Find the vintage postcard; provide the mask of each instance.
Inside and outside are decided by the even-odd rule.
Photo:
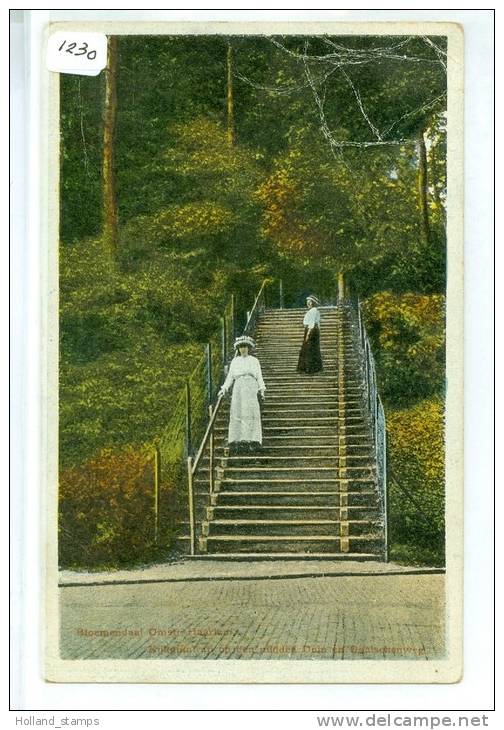
[[[454,23],[55,23],[46,28],[54,59],[42,74],[47,91],[44,121],[47,142],[45,328],[46,400],[46,680],[60,682],[109,682],[452,683],[462,677],[462,573],[463,29]]]

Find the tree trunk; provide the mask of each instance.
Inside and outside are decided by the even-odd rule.
[[[344,274],[342,271],[338,272],[338,300],[340,301],[344,300],[345,296],[345,283]]]
[[[227,53],[227,138],[229,147],[233,147],[235,143],[234,114],[233,84],[232,69],[232,48],[231,44],[228,44]]]
[[[105,245],[112,258],[116,260],[118,248],[118,219],[115,181],[114,158],[114,145],[117,105],[117,94],[116,90],[117,72],[117,38],[113,36],[108,36],[108,50],[107,65],[105,77],[105,95],[103,133],[103,164],[102,171],[103,193],[103,237]]]
[[[440,193],[440,183],[438,173],[438,168],[439,162],[435,143],[430,148],[430,167],[430,178],[432,185],[434,200],[440,213],[439,214],[442,220],[446,223],[446,211]]]
[[[427,155],[423,129],[420,130],[417,137],[417,150],[419,162],[418,173],[418,185],[419,205],[421,214],[422,226],[425,241],[428,245],[430,241],[430,230],[428,204],[428,180]]]

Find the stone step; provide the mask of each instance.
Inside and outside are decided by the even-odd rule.
[[[273,456],[302,456],[304,455],[315,456],[321,455],[329,457],[332,455],[336,456],[341,448],[337,437],[335,436],[331,439],[318,437],[308,436],[304,439],[299,436],[271,436],[264,439],[262,446],[258,452],[252,455],[246,455],[245,458],[257,458]],[[215,451],[223,449],[222,455],[229,458],[229,450],[227,444],[221,443],[227,439],[221,437],[219,441],[215,440]],[[368,452],[365,452],[362,442],[355,441],[354,446],[358,453],[371,453],[371,444],[368,444]],[[240,454],[235,456],[240,459]]]
[[[315,395],[308,393],[303,393],[295,392],[291,394],[279,394],[276,392],[266,392],[266,405],[271,404],[276,406],[288,408],[297,407],[305,409],[313,407],[318,408],[322,407],[326,405],[332,407],[341,403],[345,406],[351,408],[361,407],[362,401],[360,398],[345,399],[340,397],[337,391],[329,395]],[[221,407],[226,406],[226,401]]]
[[[298,450],[294,451],[281,451],[271,452],[266,456],[261,455],[255,458],[236,456],[228,456],[222,452],[214,452],[214,477],[220,479],[223,475],[222,470],[239,469],[252,469],[258,472],[265,469],[272,470],[282,470],[289,469],[289,472],[294,472],[299,469],[347,469],[340,476],[345,477],[350,474],[366,476],[375,468],[375,462],[373,452],[369,450],[360,449],[354,445],[350,454],[348,448],[340,455],[337,450],[327,453],[319,451],[315,457],[312,452]],[[201,461],[195,477],[207,480],[209,476],[209,457],[205,456]],[[239,474],[246,474],[244,470]]]
[[[276,359],[280,359],[284,357],[293,357],[299,355],[300,350],[304,340],[304,333],[302,332],[290,339],[282,339],[282,345],[279,346],[278,335],[269,337],[262,337],[256,341],[256,349],[253,354],[261,360],[265,357]],[[342,354],[342,349],[335,335],[326,334],[320,338],[319,343],[321,354],[327,357],[340,358]],[[352,347],[349,343],[343,346],[343,353],[346,351],[350,352]]]
[[[300,313],[296,315],[287,317],[272,317],[272,316],[260,318],[255,331],[268,327],[281,328],[293,327],[303,328],[304,313]],[[343,325],[336,317],[323,313],[320,318],[320,325],[326,327],[339,328]]]
[[[281,367],[267,366],[262,368],[262,373],[266,386],[269,380],[273,380],[277,381],[281,379],[290,378],[297,380],[300,384],[310,379],[316,379],[324,382],[330,379],[335,380],[338,374],[336,367],[330,366],[328,367],[324,366],[323,370],[313,373],[305,373],[297,371],[297,363],[290,365],[283,363]]]
[[[338,375],[336,367],[330,367],[316,373],[306,373],[297,371],[297,364],[294,368],[283,364],[282,367],[275,368],[271,367],[262,368],[263,377],[266,381],[268,379],[277,381],[280,380],[291,380],[299,384],[311,382],[318,382],[322,384],[327,384],[327,381],[334,381]]]
[[[259,331],[254,339],[259,348],[266,345],[274,351],[281,349],[297,348],[299,350],[303,342],[305,333],[303,325],[293,327],[277,327],[265,328]],[[340,340],[340,336],[337,329],[326,326],[320,330],[319,341],[321,347],[336,350]],[[355,343],[350,340],[344,344],[350,347]]]
[[[350,520],[344,521],[332,519],[290,519],[286,520],[280,519],[243,519],[229,520],[217,518],[203,525],[203,535],[207,532],[208,536],[240,535],[253,536],[275,536],[282,537],[289,536],[293,538],[300,536],[331,536],[336,537],[350,535],[348,536],[368,535],[374,532],[377,526],[377,520]]]
[[[285,535],[268,535],[256,536],[244,534],[240,535],[212,535],[207,538],[200,539],[199,544],[200,550],[205,550],[209,553],[244,552],[268,552],[273,554],[281,552],[300,553],[306,553],[341,552],[342,538],[329,536],[304,535],[293,537]],[[367,552],[376,552],[380,550],[382,541],[379,535],[370,534],[343,538],[350,551],[357,552],[363,549]]]
[[[293,358],[298,357],[303,341],[303,335],[292,341],[288,342],[283,347],[279,347],[273,338],[271,340],[260,340],[257,345],[254,355],[262,362],[264,358],[271,359],[276,361],[285,358]],[[331,358],[338,362],[341,357],[341,352],[335,339],[325,339],[320,341],[320,348],[323,359]],[[345,347],[343,353],[346,351],[350,352],[350,349]]]
[[[255,355],[268,355],[274,357],[279,357],[299,353],[304,340],[304,329],[294,334],[289,335],[283,332],[281,334],[281,338],[279,341],[279,333],[271,334],[264,334],[256,339],[256,346]],[[330,356],[339,357],[341,354],[341,343],[336,334],[325,332],[319,337],[319,345],[322,353]],[[354,346],[350,343],[343,343],[343,350],[349,350]]]
[[[306,309],[305,312],[293,313],[288,316],[280,316],[270,315],[260,317],[257,324],[256,330],[266,326],[280,326],[284,327],[291,326],[303,326],[303,320],[306,313]],[[333,313],[321,312],[320,320],[321,324],[325,324],[334,327],[340,327],[342,323],[340,318],[336,317]]]
[[[261,407],[262,421],[264,425],[269,420],[278,418],[281,422],[286,419],[297,420],[302,414],[309,413],[309,417],[318,419],[326,417],[336,417],[340,420],[346,419],[349,423],[359,418],[365,422],[364,409],[362,408],[340,406],[336,403],[330,406],[308,407],[304,407],[300,404],[295,410],[287,403],[271,403],[266,395],[266,401]],[[217,417],[217,421],[228,420],[230,412],[229,407],[221,409]]]
[[[336,453],[341,446],[337,435],[333,433],[329,436],[308,434],[281,434],[277,435],[263,434],[263,441],[260,455],[284,452],[295,454],[304,452],[313,454],[324,453],[329,453],[329,449],[333,448]],[[367,440],[348,436],[343,444],[349,454],[356,453],[372,453],[373,446],[368,435]],[[226,429],[215,437],[215,449],[227,448],[227,439],[228,433]]]
[[[261,359],[265,357],[276,359],[280,359],[283,357],[292,357],[298,355],[303,341],[303,335],[285,343],[279,347],[278,340],[273,337],[270,339],[261,339],[256,342],[256,349],[253,354]],[[337,341],[335,339],[326,337],[320,340],[320,345],[321,353],[327,357],[339,358],[341,354]]]
[[[260,363],[262,371],[287,371],[296,370],[298,364],[299,352],[295,352],[281,357],[271,357],[261,356],[258,352],[256,355]],[[321,353],[324,372],[337,372],[337,367],[340,361],[335,356],[328,356]]]
[[[341,397],[347,401],[362,402],[362,395],[363,391],[360,387],[356,388],[340,389],[335,381],[332,385],[323,386],[313,383],[300,387],[299,384],[290,383],[286,384],[267,382],[266,384],[267,398],[290,399],[299,397],[301,399],[338,399]]]
[[[303,518],[314,519],[330,519],[341,520],[342,513],[346,514],[351,520],[362,520],[369,519],[379,521],[379,516],[377,506],[360,505],[343,508],[336,506],[306,504],[292,505],[276,505],[260,504],[258,505],[238,505],[209,507],[207,513],[207,519],[233,520],[250,519],[277,519],[286,520]]]
[[[284,357],[294,357],[299,355],[304,339],[304,332],[287,340],[282,340],[283,345],[279,345],[278,336],[269,338],[263,337],[256,342],[256,349],[253,353],[260,359],[266,357],[274,359],[281,359]],[[326,334],[319,339],[321,355],[338,360],[347,350],[350,354],[351,348],[350,344],[342,348],[335,335]]]
[[[225,471],[225,480],[247,481],[254,480],[260,481],[287,478],[300,481],[317,479],[323,480],[327,477],[333,478],[353,478],[360,477],[373,479],[374,473],[374,465],[346,465],[343,474],[336,463],[331,466],[296,466],[292,465],[280,467],[264,466],[259,465],[243,467],[226,466]],[[209,469],[204,467],[198,470],[197,480],[208,481]],[[214,473],[219,477],[219,467]]]
[[[277,384],[296,385],[297,387],[316,388],[334,386],[338,384],[338,376],[337,372],[331,372],[321,371],[317,373],[298,373],[297,370],[287,370],[283,371],[272,371],[263,374],[266,385],[271,384]],[[363,388],[363,380],[347,373],[343,378],[345,387]]]
[[[338,378],[336,374],[329,375],[320,373],[316,374],[299,374],[292,372],[287,374],[272,374],[263,374],[266,390],[270,391],[274,394],[287,393],[292,390],[309,395],[322,395],[345,394],[349,396],[357,397],[363,394],[365,390],[363,382],[358,379],[354,379],[344,378],[343,383],[339,384]]]
[[[349,506],[356,507],[376,508],[378,503],[375,489],[350,490],[346,492],[336,489],[315,491],[306,489],[287,491],[279,489],[275,490],[232,490],[224,489],[210,497],[210,503],[219,507],[233,507],[244,506],[251,507],[269,505],[267,506],[289,507],[309,504],[313,506],[329,507],[340,504],[341,499]],[[208,490],[202,495],[208,499]]]
[[[280,397],[298,396],[308,398],[314,397],[318,398],[331,397],[336,397],[344,393],[355,397],[359,397],[362,389],[358,388],[353,391],[343,391],[338,387],[336,379],[332,379],[330,382],[324,383],[322,381],[303,379],[294,380],[290,377],[283,380],[277,380],[267,379],[265,382],[267,394]]]
[[[266,387],[265,400],[260,402],[263,415],[267,410],[272,411],[307,412],[339,410],[340,406],[345,408],[346,412],[368,412],[365,406],[366,400],[354,393],[347,396],[342,392],[335,390],[328,392],[300,392],[298,388],[290,392],[280,393],[277,388],[270,388]],[[219,409],[221,413],[229,413],[232,398],[227,397],[222,401]]]
[[[261,312],[260,317],[263,318],[276,317],[274,316],[286,317],[296,315],[304,316],[307,311],[307,307],[286,307],[282,308],[278,307],[268,307]],[[332,303],[333,304],[322,304],[317,307],[322,318],[323,317],[336,317],[342,313],[336,304]]]
[[[303,322],[304,316],[285,319],[284,321],[278,320],[266,319],[260,320],[256,329],[256,334],[259,332],[265,332],[304,331],[304,326]],[[334,332],[340,332],[343,327],[343,331],[351,331],[335,318],[325,317],[321,317],[320,326],[321,331],[325,331],[330,330]]]
[[[332,423],[336,421],[343,421],[351,425],[365,421],[362,414],[354,415],[346,414],[343,416],[338,415],[339,409],[336,409],[330,412],[324,410],[322,415],[318,416],[309,410],[310,415],[300,414],[297,417],[293,415],[285,414],[280,411],[267,411],[262,414],[262,421],[266,426],[271,423],[280,425],[287,424],[297,425],[302,423],[308,425],[320,423],[323,424],[328,423]]]
[[[356,440],[349,442],[345,440],[340,445],[338,437],[329,444],[323,443],[317,438],[307,437],[306,441],[299,437],[273,437],[263,440],[262,448],[253,454],[249,454],[230,456],[228,446],[226,442],[226,436],[214,440],[214,454],[216,458],[239,458],[256,459],[277,457],[292,458],[315,457],[322,456],[326,458],[335,458],[342,454],[363,456],[374,454],[372,443]],[[207,448],[204,458],[207,458],[208,452]]]
[[[298,491],[302,489],[314,491],[326,491],[337,488],[344,491],[344,486],[353,491],[374,488],[375,481],[373,477],[355,477],[351,476],[347,478],[334,477],[312,478],[265,478],[238,478],[226,477],[220,481],[220,490],[231,491],[267,491],[273,491],[277,489],[283,491]],[[194,481],[196,486],[207,484],[207,480],[198,478]]]
[[[301,420],[308,422],[319,422],[323,420],[345,420],[349,423],[366,420],[363,408],[354,406],[349,407],[339,406],[337,399],[331,405],[307,406],[299,404],[297,408],[288,403],[270,401],[266,393],[265,401],[261,404],[262,424],[277,422],[279,425],[291,422],[295,424]],[[216,417],[216,423],[228,422],[230,414],[230,407],[226,404],[219,411]]]
[[[269,410],[262,413],[262,419],[263,431],[271,428],[275,428],[285,430],[297,429],[303,427],[310,429],[319,426],[325,427],[326,426],[331,427],[339,422],[347,424],[347,428],[353,428],[358,425],[363,429],[365,421],[363,415],[345,415],[339,416],[337,411],[323,411],[321,415],[306,415],[302,413],[297,416],[286,414],[276,411]],[[216,428],[220,428],[224,424],[227,428],[227,418],[225,413],[216,417]]]
[[[293,321],[302,321],[307,311],[306,307],[305,309],[272,310],[261,313],[259,322],[284,321],[292,320]],[[336,321],[338,317],[336,309],[327,309],[319,306],[318,310],[322,321]]]
[[[271,436],[282,434],[296,434],[301,436],[306,433],[306,435],[317,435],[321,436],[325,434],[329,435],[335,434],[336,422],[334,419],[328,418],[323,421],[309,420],[300,418],[297,423],[291,419],[286,419],[282,424],[281,420],[278,425],[273,425],[272,421],[263,422],[263,437],[270,435]],[[218,433],[225,430],[227,434],[227,424],[216,423],[215,430]]]
[[[262,370],[287,370],[292,367],[296,368],[298,363],[299,356],[299,352],[280,357],[261,357],[258,353],[257,358],[260,363]],[[339,362],[337,358],[331,355],[324,357],[324,353],[321,353],[324,367],[326,372],[337,372],[337,367]]]
[[[262,321],[258,326],[255,333],[257,337],[262,336],[263,338],[283,335],[279,340],[280,345],[296,336],[303,338],[305,328],[302,317],[294,320],[282,322]],[[340,323],[326,319],[322,319],[320,323],[319,329],[321,336],[337,338],[335,337],[347,336],[352,334],[348,328],[344,328],[342,333],[342,327]]]
[[[294,332],[290,333],[286,332],[282,330],[269,333],[263,332],[255,337],[256,348],[255,352],[267,351],[273,355],[279,353],[299,352],[304,339],[304,329],[300,328]],[[320,333],[319,342],[321,350],[338,355],[341,341],[345,348],[355,347],[353,341],[342,341],[337,333],[326,332],[325,330]]]
[[[314,464],[318,466],[323,465],[332,466],[339,463],[338,449],[331,449],[331,453],[314,455],[307,454],[301,455],[294,451],[288,455],[279,455],[281,452],[266,455],[263,449],[259,455],[250,456],[246,455],[241,455],[222,457],[217,457],[226,465],[230,468],[244,466],[242,467],[261,465],[265,465],[271,467],[280,467],[288,465],[301,466]],[[371,457],[371,455],[354,454],[341,457],[346,459],[349,464],[365,464]],[[208,463],[208,456],[204,456],[201,463],[204,465]]]
[[[338,409],[340,401],[337,393],[329,396],[315,396],[308,394],[304,397],[302,393],[298,396],[295,392],[290,396],[285,397],[266,391],[266,400],[262,408],[264,414],[265,410],[278,409],[284,411],[299,413],[300,408],[304,411],[317,411]],[[226,399],[222,404],[220,409],[223,413],[230,410],[230,400]],[[350,406],[356,408],[355,402]]]
[[[262,311],[261,316],[288,316],[293,313],[306,313],[307,309],[306,305],[303,307],[267,307]],[[334,304],[320,304],[318,307],[319,311],[331,315],[335,315],[341,312],[341,306]]]
[[[353,446],[353,453],[348,453],[348,448],[336,446],[329,447],[312,447],[304,448],[278,447],[262,448],[258,454],[250,455],[239,455],[229,456],[228,451],[220,447],[214,450],[214,466],[247,466],[266,465],[270,466],[301,465],[331,465],[340,464],[339,458],[345,458],[348,465],[365,465],[372,464],[374,457],[372,451]],[[201,459],[201,469],[207,468],[209,460],[208,451]]]
[[[296,337],[303,337],[305,328],[301,319],[293,321],[289,321],[282,323],[276,323],[265,321],[259,324],[256,330],[254,339],[259,338],[266,339],[276,337],[280,346],[289,342]],[[319,329],[320,337],[328,340],[329,338],[338,339],[342,339],[353,342],[359,342],[359,336],[358,332],[342,325],[335,321],[326,320],[321,321]]]
[[[265,334],[255,337],[256,347],[254,354],[260,353],[275,356],[280,356],[298,353],[304,340],[304,330],[301,330],[296,333],[289,335],[282,331],[280,340],[279,333]],[[335,334],[324,332],[320,334],[319,343],[321,352],[339,357],[341,348],[340,349],[341,342],[339,337]],[[353,342],[343,342],[344,349],[350,349],[354,347]]]
[[[303,436],[307,435],[320,436],[331,436],[336,435],[336,428],[335,424],[329,425],[311,425],[298,424],[300,425],[268,426],[263,426],[262,432],[263,434],[263,440],[271,436],[282,435],[291,435]],[[216,435],[228,434],[228,427],[217,424],[215,428]]]
[[[353,553],[349,552],[335,553],[328,552],[324,553],[318,553],[314,552],[310,553],[299,552],[293,553],[284,553],[280,552],[272,553],[267,552],[257,553],[245,551],[239,553],[233,553],[229,552],[221,555],[213,553],[207,554],[186,555],[189,560],[202,561],[208,560],[215,561],[220,559],[226,561],[238,561],[242,562],[251,561],[266,561],[279,560],[286,561],[293,560],[297,561],[306,559],[329,562],[362,561],[378,561],[383,560],[383,555],[379,553],[364,552],[360,553]],[[189,536],[177,538],[181,544],[189,543]]]

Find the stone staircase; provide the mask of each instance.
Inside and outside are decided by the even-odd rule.
[[[226,440],[230,400],[223,401],[215,426],[215,492],[209,497],[209,458],[205,456],[195,478],[197,517],[198,552],[199,556],[255,558],[319,557],[343,559],[381,559],[384,554],[384,533],[381,521],[376,480],[376,467],[365,405],[362,399],[362,375],[358,353],[351,330],[348,311],[342,306],[321,308],[321,347],[324,371],[313,375],[296,373],[297,360],[302,339],[304,309],[270,310],[262,311],[255,333],[257,352],[267,389],[266,401],[262,408],[263,450],[258,456],[229,456]]]

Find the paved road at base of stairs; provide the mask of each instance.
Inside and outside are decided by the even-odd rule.
[[[69,659],[193,658],[224,659],[417,659],[421,661],[443,658],[444,648],[444,574],[400,574],[353,575],[262,578],[205,580],[188,580],[90,585],[69,585],[60,588],[61,604],[61,657]]]
[[[316,559],[308,557],[301,559],[282,559],[268,560],[212,558],[210,556],[203,558],[181,558],[168,563],[155,564],[138,568],[88,572],[80,571],[60,570],[58,583],[63,586],[126,583],[176,581],[237,579],[244,580],[257,578],[264,579],[269,578],[326,576],[380,574],[419,574],[444,572],[441,568],[402,565],[390,562],[346,560]]]

